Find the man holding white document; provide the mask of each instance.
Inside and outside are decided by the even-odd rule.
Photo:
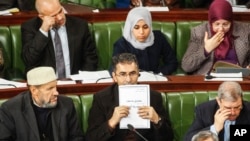
[[[168,114],[164,108],[161,93],[151,90],[144,85],[136,85],[138,81],[138,77],[140,76],[138,63],[136,58],[133,54],[127,53],[122,53],[112,58],[112,62],[113,68],[112,76],[115,83],[107,88],[95,94],[94,95],[92,106],[90,110],[88,122],[88,127],[86,135],[86,140],[89,141],[142,141],[148,140],[151,141],[173,141],[173,132],[169,118]],[[133,118],[132,112],[137,114],[138,119],[134,119],[139,123],[143,123],[145,120],[149,122],[149,126],[136,126],[132,119],[125,121],[131,121],[131,123],[126,123],[128,128],[120,126],[122,120],[130,118]],[[145,93],[145,97],[139,98],[135,94],[142,94]],[[124,98],[124,92],[129,96],[121,101],[120,96]],[[121,95],[118,93],[123,91],[123,94]],[[132,95],[134,95],[135,99],[132,99]],[[118,102],[123,101],[122,104]]]

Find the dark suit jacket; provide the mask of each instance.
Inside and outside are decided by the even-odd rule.
[[[202,130],[210,130],[210,126],[213,125],[214,121],[214,116],[215,112],[219,109],[219,107],[215,99],[210,101],[206,102],[199,105],[195,108],[195,119],[194,119],[192,124],[188,130],[187,132],[184,140],[187,141],[191,141],[191,139],[193,136],[193,135]],[[243,108],[240,113],[239,117],[236,119],[236,123],[234,124],[250,124],[250,103],[245,101],[243,101]],[[223,130],[219,132],[219,140],[222,141],[224,140],[224,130]]]
[[[95,44],[90,33],[87,22],[81,19],[75,17],[67,16],[66,14],[66,28],[68,41],[69,51],[70,60],[71,74],[77,74],[79,70],[83,70],[92,71],[97,69],[97,65],[98,61],[96,49]],[[22,57],[26,67],[26,71],[27,71],[35,67],[42,66],[51,66],[56,70],[55,54],[52,40],[50,33],[48,37],[44,36],[39,30],[40,26],[41,26],[42,22],[40,18],[36,17],[26,22],[21,25],[22,39]]]
[[[0,108],[0,140],[25,141],[40,141],[38,127],[34,111],[32,105],[31,96],[30,92],[24,92],[2,104]],[[83,141],[83,132],[81,129],[74,106],[73,102],[70,98],[63,96],[58,96],[58,101],[57,106],[53,109],[51,114],[53,131],[54,137],[54,141]]]
[[[207,30],[209,38],[211,38],[211,33],[209,29],[209,25],[207,22],[192,28],[189,42],[188,47],[182,59],[182,69],[186,72],[192,74],[199,74],[203,75],[208,73],[212,67],[214,62],[214,51],[211,52],[210,55],[206,56],[204,52],[204,39],[205,33]],[[233,29],[232,33],[235,38],[233,42],[235,49],[239,66],[243,67],[245,68],[250,62],[250,39],[249,41],[250,35],[250,25],[249,23],[237,22],[233,22],[232,25],[233,25]]]
[[[17,8],[22,11],[35,10],[35,6],[34,4],[35,0],[0,0],[0,10],[4,10],[16,7]]]
[[[118,98],[118,86],[117,84],[113,84],[113,85],[95,94],[94,95],[93,104],[92,102],[92,107],[90,110],[88,122],[88,127],[86,135],[86,140],[89,141],[123,141],[124,136],[128,133],[129,129],[119,129],[119,125],[117,125],[113,134],[110,133],[108,125],[108,121],[112,116],[115,107],[119,105]],[[146,138],[150,141],[172,141],[173,139],[173,131],[171,127],[171,124],[169,120],[169,116],[162,104],[162,99],[161,94],[155,91],[150,91],[150,104],[156,111],[162,119],[162,126],[158,127],[152,123],[151,124],[151,128],[149,129],[138,129],[137,131],[139,132]],[[137,137],[137,141],[143,141],[138,135]]]

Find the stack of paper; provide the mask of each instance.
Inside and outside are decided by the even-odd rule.
[[[12,9],[3,10],[5,11],[0,11],[0,15],[12,15],[12,13],[17,12],[19,12],[19,9],[17,8],[10,8]]]
[[[69,77],[73,80],[81,80],[83,84],[84,83],[94,83],[109,82],[113,82],[113,80],[110,75],[108,71],[106,70],[102,70],[100,71],[79,71],[79,73],[80,74],[72,75]]]
[[[0,78],[0,89],[11,88],[26,87],[27,86],[26,83],[11,81]]]
[[[138,79],[139,82],[144,81],[168,81],[167,77],[164,76],[160,74],[156,74],[149,72],[144,71],[140,72],[140,77]]]

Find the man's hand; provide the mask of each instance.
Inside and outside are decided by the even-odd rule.
[[[55,18],[53,17],[47,16],[45,16],[41,19],[43,19],[43,24],[42,22],[41,29],[46,32],[48,32],[52,27],[53,29],[53,27],[55,24]]]
[[[127,106],[117,106],[119,107],[115,107],[113,114],[111,118],[108,122],[109,125],[113,130],[116,126],[120,121],[123,117],[127,117],[129,113],[129,107]]]
[[[160,119],[159,115],[157,114],[153,107],[149,106],[140,106],[138,110],[138,113],[140,117],[144,119],[148,119],[155,124],[157,124]]]
[[[221,108],[217,110],[214,116],[214,125],[217,133],[218,133],[223,129],[225,120],[227,120],[229,116],[231,113],[231,111],[227,109],[226,109]]]

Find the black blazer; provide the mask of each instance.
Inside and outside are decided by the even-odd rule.
[[[126,129],[119,129],[119,125],[117,125],[113,134],[110,133],[108,125],[108,121],[112,116],[115,107],[119,105],[118,100],[118,86],[117,84],[113,84],[113,85],[95,94],[93,100],[92,107],[90,110],[88,121],[88,127],[86,135],[86,140],[89,141],[122,141],[124,137],[128,132],[130,130]],[[138,129],[137,131],[150,141],[172,141],[173,139],[173,131],[171,127],[171,124],[169,120],[169,116],[162,104],[162,97],[160,93],[151,90],[150,93],[150,104],[155,110],[162,119],[162,124],[160,127],[156,127],[152,122],[150,126],[152,128],[148,129]],[[136,135],[137,137],[137,141],[144,141],[140,137]]]
[[[214,116],[215,112],[219,109],[219,107],[216,100],[212,100],[207,102],[206,102],[199,105],[195,108],[195,119],[194,119],[192,124],[189,128],[187,132],[184,140],[187,141],[191,141],[193,135],[202,130],[210,130],[210,126],[213,125],[214,121]],[[240,113],[239,117],[236,119],[236,123],[234,124],[250,124],[250,103],[245,101],[243,101],[243,108]],[[219,134],[219,140],[222,141],[224,140],[224,130],[221,130]]]
[[[66,25],[65,23],[66,28],[68,41],[70,61],[70,66],[71,74],[77,74],[79,70],[83,70],[92,71],[97,69],[98,59],[95,44],[90,33],[87,22],[79,18],[74,17],[66,15]],[[26,72],[31,69],[35,67],[42,66],[51,66],[56,70],[55,54],[53,44],[50,33],[49,32],[49,37],[44,36],[39,30],[43,20],[37,17],[26,22],[21,25],[22,41],[22,58],[25,64]]]
[[[39,132],[35,114],[32,105],[31,94],[28,92],[23,92],[11,99],[1,105],[0,110],[0,141],[4,140],[23,141],[40,141]],[[54,141],[84,141],[83,131],[81,130],[80,123],[77,116],[72,99],[64,96],[58,95],[58,102],[56,107],[52,109],[51,117],[54,139]]]

